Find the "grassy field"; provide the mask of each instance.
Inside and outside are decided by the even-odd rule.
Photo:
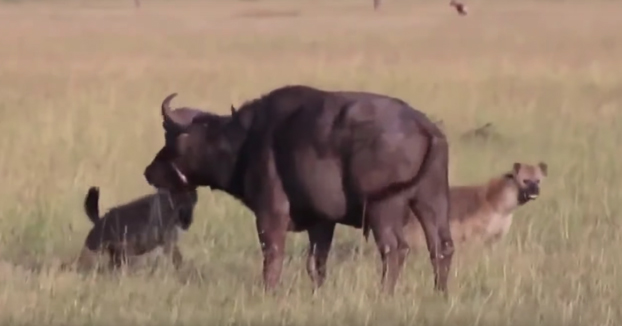
[[[214,1],[202,3],[145,1],[138,11],[131,2],[0,3],[0,262],[0,325],[48,324],[53,325],[199,325],[344,325],[619,325],[622,321],[622,244],[620,214],[622,170],[616,153],[622,140],[622,3],[610,2],[472,2],[470,16],[460,17],[443,1],[387,1],[380,12],[372,12],[371,1],[341,1],[326,2]],[[288,239],[288,256],[280,290],[276,297],[262,294],[261,259],[252,214],[226,195],[201,188],[196,221],[180,242],[186,263],[180,272],[154,254],[143,265],[121,274],[86,275],[59,269],[59,264],[77,255],[91,225],[82,210],[82,199],[91,184],[102,187],[102,210],[150,191],[141,173],[163,142],[159,105],[166,94],[180,92],[173,106],[191,105],[219,112],[287,83],[303,83],[331,89],[368,90],[397,96],[444,122],[451,141],[451,183],[479,182],[509,169],[514,161],[549,163],[549,178],[544,182],[542,198],[518,210],[509,237],[494,247],[479,251],[458,247],[447,302],[432,293],[432,272],[425,253],[410,256],[394,297],[378,296],[379,260],[373,242],[363,243],[360,231],[339,227],[330,260],[328,284],[313,296],[304,268],[306,234],[291,234]],[[491,121],[506,141],[482,143],[460,142],[460,133]],[[353,254],[356,247],[364,247],[363,254]]]

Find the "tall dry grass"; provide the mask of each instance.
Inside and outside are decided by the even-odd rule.
[[[445,2],[387,1],[381,11],[374,13],[367,2],[345,0],[337,2],[146,2],[136,11],[131,2],[14,3],[0,5],[0,261],[0,324],[22,325],[40,323],[55,325],[167,324],[262,325],[353,324],[368,325],[619,325],[622,320],[621,203],[619,151],[622,140],[622,4],[611,2],[472,2],[470,16],[459,18]],[[251,213],[224,194],[201,188],[195,223],[180,244],[186,260],[183,270],[175,272],[165,260],[156,268],[137,268],[122,274],[86,275],[58,270],[58,263],[76,256],[90,225],[80,206],[89,185],[101,186],[103,209],[150,191],[141,173],[163,141],[158,105],[168,93],[180,92],[173,105],[190,105],[224,113],[230,107],[287,83],[305,83],[329,89],[368,90],[397,96],[435,117],[443,119],[452,142],[451,183],[478,182],[509,168],[514,161],[547,161],[551,174],[543,185],[543,197],[519,210],[508,239],[493,248],[473,251],[458,248],[447,303],[433,294],[427,254],[411,255],[394,298],[378,296],[379,264],[373,243],[362,243],[360,231],[338,228],[326,286],[314,296],[304,269],[305,234],[291,234],[288,239],[288,257],[279,296],[263,296],[260,272],[261,258]],[[511,142],[467,145],[458,141],[458,134],[490,120]],[[365,248],[363,255],[350,254],[357,245]]]

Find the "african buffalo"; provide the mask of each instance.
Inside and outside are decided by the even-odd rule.
[[[162,102],[162,114],[165,122],[183,130],[176,139],[163,147],[144,171],[144,177],[150,185],[175,192],[202,186],[224,191],[238,199],[256,214],[256,225],[264,257],[263,274],[266,289],[274,288],[281,277],[286,231],[307,231],[310,243],[307,271],[317,289],[326,278],[326,262],[337,223],[359,228],[368,226],[375,238],[382,260],[382,291],[392,293],[409,250],[402,229],[412,209],[424,229],[435,275],[435,288],[446,293],[448,276],[454,249],[448,221],[448,143],[442,131],[421,112],[398,99],[366,92],[326,91],[306,86],[295,85],[279,88],[245,104],[229,116],[208,115],[195,117],[191,124],[185,124],[170,114],[169,101],[177,94],[171,94]]]

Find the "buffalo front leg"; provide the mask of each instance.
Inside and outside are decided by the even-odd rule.
[[[327,261],[331,247],[336,224],[331,222],[321,222],[311,227],[308,231],[309,243],[309,250],[307,260],[307,272],[309,276],[314,284],[314,289],[316,289],[323,285],[327,272]]]
[[[447,289],[448,277],[454,251],[454,246],[450,231],[450,227],[448,217],[448,206],[441,197],[434,200],[420,200],[411,202],[411,208],[416,215],[423,229],[434,273],[435,281],[435,289],[447,295]]]
[[[279,283],[284,260],[286,234],[289,220],[289,216],[281,215],[257,215],[257,230],[263,256],[263,276],[265,289],[268,291],[274,290]]]
[[[399,195],[392,197],[380,200],[370,204],[367,218],[381,257],[382,269],[382,277],[381,279],[382,291],[388,294],[393,294],[398,279],[410,249],[408,244],[403,234],[403,221],[408,211],[407,201]]]
[[[256,143],[256,146],[263,147],[258,156],[250,165],[245,182],[245,187],[253,192],[253,200],[246,203],[256,215],[256,225],[261,248],[263,255],[263,277],[265,290],[270,291],[275,289],[279,282],[282,271],[285,251],[285,241],[288,228],[291,221],[289,200],[283,188],[279,174],[276,169],[274,157],[269,144]]]

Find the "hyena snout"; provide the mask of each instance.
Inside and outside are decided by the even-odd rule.
[[[538,182],[534,181],[526,181],[525,183],[525,187],[523,190],[525,197],[531,200],[538,198],[540,194],[540,188]]]

